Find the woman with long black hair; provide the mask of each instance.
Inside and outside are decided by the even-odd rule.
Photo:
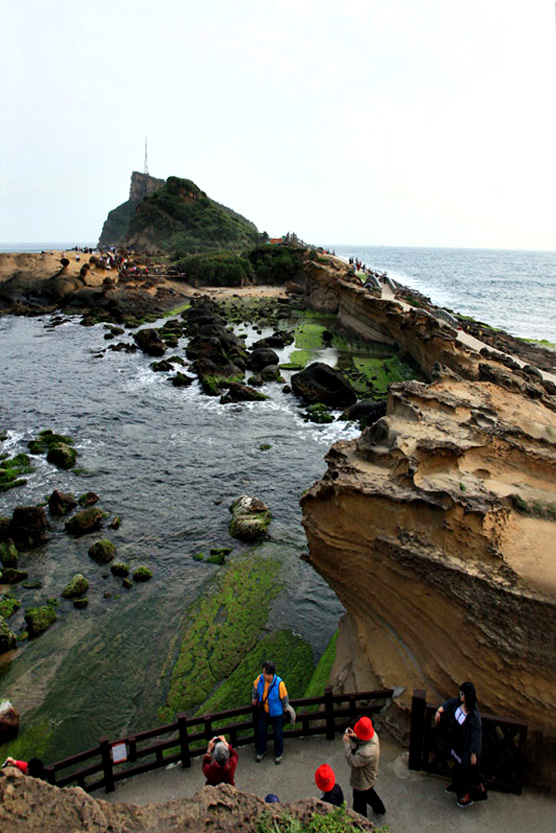
[[[457,794],[457,806],[464,808],[473,805],[472,790],[477,787],[481,780],[479,765],[482,739],[482,725],[480,713],[478,708],[476,691],[473,683],[466,681],[459,686],[459,696],[448,700],[441,704],[435,714],[435,722],[437,726],[444,717],[450,721],[450,752],[455,762],[453,782],[446,788],[446,792]]]

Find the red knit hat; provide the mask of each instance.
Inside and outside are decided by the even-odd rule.
[[[374,729],[370,718],[364,716],[359,719],[356,723],[354,727],[354,732],[358,739],[365,741],[371,740],[374,734]]]
[[[327,764],[323,764],[318,767],[315,773],[315,782],[318,788],[324,792],[329,792],[335,786],[335,774],[332,768]]]

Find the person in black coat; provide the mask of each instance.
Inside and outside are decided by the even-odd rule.
[[[482,739],[482,725],[480,713],[478,708],[476,692],[473,683],[466,681],[460,685],[459,696],[448,700],[441,704],[435,714],[435,721],[437,725],[444,719],[449,720],[450,742],[450,752],[455,762],[454,775],[452,784],[446,787],[446,792],[455,792],[457,796],[457,806],[462,807],[471,806],[474,802],[471,795],[472,788],[478,785],[480,778],[480,755]]]

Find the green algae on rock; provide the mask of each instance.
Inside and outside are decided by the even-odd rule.
[[[314,662],[312,650],[309,644],[290,630],[280,630],[263,636],[241,661],[232,673],[202,707],[203,713],[213,713],[245,705],[251,684],[260,672],[262,660],[268,659],[275,663],[278,675],[284,679],[290,698],[303,697],[312,677],[314,669]]]
[[[59,468],[66,470],[72,468],[75,466],[78,453],[74,448],[64,443],[56,443],[49,446],[46,459],[46,460]]]
[[[10,629],[3,615],[0,615],[0,654],[5,653],[16,648],[17,646],[17,641],[16,636]]]
[[[19,553],[12,539],[8,538],[0,543],[0,562],[4,568],[16,568],[18,559]]]
[[[30,637],[36,636],[44,632],[56,619],[56,613],[53,607],[49,605],[44,605],[33,608],[26,608],[24,617],[27,625]]]
[[[88,554],[92,559],[102,564],[107,564],[115,557],[116,551],[115,545],[109,539],[100,539],[89,547]]]
[[[21,477],[21,475],[32,472],[33,470],[29,456],[23,453],[20,453],[11,458],[7,457],[0,462],[0,491],[6,491],[13,488],[27,484],[27,479]]]
[[[132,577],[134,582],[140,583],[148,581],[152,578],[152,573],[146,566],[141,566],[134,570]]]
[[[130,570],[129,565],[121,562],[118,562],[111,565],[110,569],[111,573],[115,576],[124,577],[128,577]]]
[[[7,620],[11,616],[21,607],[21,602],[16,598],[12,596],[5,596],[0,602],[0,616]]]
[[[193,604],[186,618],[186,629],[180,645],[178,659],[173,667],[166,707],[160,710],[160,720],[172,719],[177,712],[193,709],[203,703],[220,682],[230,675],[242,657],[254,648],[257,643],[262,623],[266,622],[271,602],[282,587],[277,580],[280,568],[280,561],[256,555],[235,558],[228,566],[218,571],[214,582],[208,591]]]
[[[65,528],[68,533],[75,536],[80,536],[99,529],[103,518],[103,513],[100,509],[93,507],[89,507],[77,513],[65,523]]]
[[[82,596],[87,592],[89,585],[88,580],[80,572],[71,579],[62,592],[62,597],[68,599],[74,599]]]
[[[255,542],[265,537],[272,518],[270,511],[264,502],[258,498],[242,495],[234,501],[230,507],[232,518],[229,523],[229,531],[231,536],[247,542]]]

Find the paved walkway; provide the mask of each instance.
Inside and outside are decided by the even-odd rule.
[[[379,825],[388,824],[390,833],[556,833],[556,800],[527,790],[520,796],[491,792],[488,800],[464,809],[457,808],[454,796],[445,794],[446,780],[422,773],[410,772],[407,767],[408,751],[383,738],[377,791],[388,809],[384,817],[375,817],[371,811],[368,816]],[[276,766],[270,753],[261,763],[255,764],[253,747],[240,747],[236,783],[237,789],[263,797],[272,791],[284,802],[320,795],[314,783],[314,770],[324,761],[332,766],[346,798],[348,806],[352,806],[348,767],[343,756],[343,744],[339,735],[333,742],[322,738],[286,739],[283,764]],[[189,770],[175,765],[127,780],[117,785],[116,792],[106,795],[100,790],[94,796],[113,802],[128,802],[140,805],[193,796],[204,784],[200,759],[194,759]]]

